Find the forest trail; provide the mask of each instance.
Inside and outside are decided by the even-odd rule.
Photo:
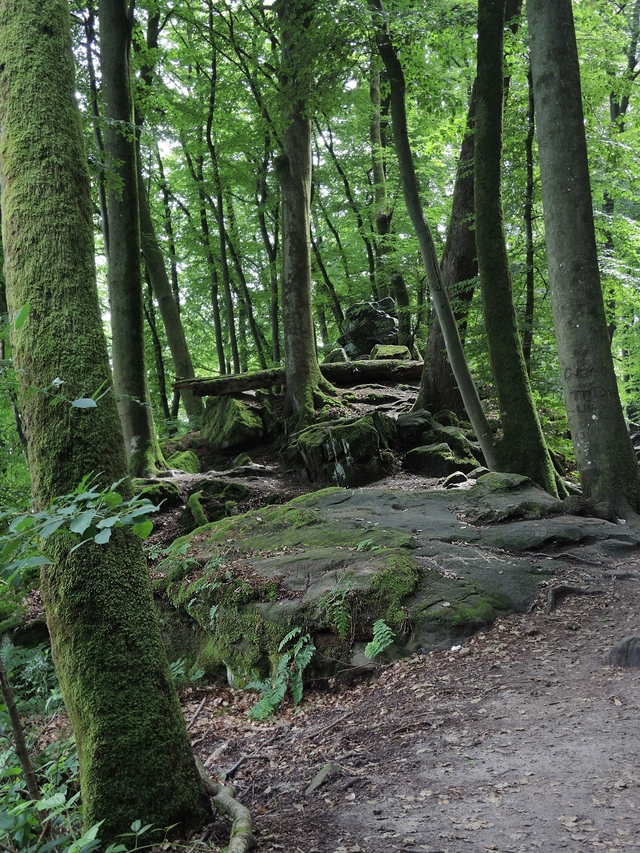
[[[189,688],[182,698],[187,721],[199,710],[191,728],[194,746],[213,775],[225,772],[254,817],[259,850],[286,853],[439,853],[521,853],[532,850],[580,852],[630,850],[640,846],[640,748],[637,737],[640,672],[607,666],[602,658],[615,642],[639,631],[640,555],[629,556],[605,567],[630,575],[624,579],[610,578],[595,563],[570,563],[560,582],[576,587],[599,586],[602,596],[567,596],[547,615],[545,582],[532,612],[500,619],[489,629],[462,643],[461,648],[418,655],[381,669],[367,680],[353,685],[332,681],[329,691],[307,691],[298,710],[289,707],[271,722],[251,723],[245,715],[256,695],[219,687]],[[228,828],[220,820],[206,832],[210,841],[223,845]],[[322,770],[326,778],[311,792],[306,791]]]

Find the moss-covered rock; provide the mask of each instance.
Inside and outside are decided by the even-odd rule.
[[[138,496],[149,500],[156,506],[162,505],[163,510],[171,509],[181,505],[183,500],[177,485],[172,481],[164,479],[134,479],[132,483],[134,491]]]
[[[458,456],[446,442],[414,448],[407,453],[405,460],[405,465],[408,470],[428,476],[440,478],[445,477],[456,471],[470,472],[477,464],[476,459],[471,460],[465,456]]]
[[[407,346],[376,344],[371,351],[370,356],[371,360],[376,360],[380,359],[384,360],[388,359],[411,360],[411,354]]]
[[[341,363],[348,362],[349,358],[344,348],[339,347],[334,349],[324,358],[323,363],[327,364],[336,363]]]
[[[185,451],[177,452],[165,458],[170,468],[182,471],[186,473],[200,473],[200,462],[194,451],[190,450],[183,450]]]
[[[433,419],[430,413],[425,410],[418,410],[399,414],[396,423],[399,446],[401,450],[408,450],[427,443],[423,441],[423,437],[433,426]]]
[[[288,451],[289,459],[302,461],[312,481],[338,484],[349,487],[368,483],[385,476],[394,466],[394,456],[387,450],[393,430],[393,424],[385,424],[392,419],[377,415],[357,419],[333,421],[325,424],[316,424],[299,433],[291,443]],[[382,436],[376,427],[377,423],[380,427]]]
[[[254,398],[244,395],[242,399],[229,395],[218,397],[208,397],[203,422],[202,436],[207,441],[209,448],[215,451],[223,451],[255,445],[262,441],[265,431],[263,419],[263,405]]]

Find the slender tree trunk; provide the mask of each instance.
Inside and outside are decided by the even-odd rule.
[[[640,479],[637,464],[622,412],[610,348],[598,267],[580,81],[580,74],[571,0],[527,0],[537,132],[551,298],[567,413],[584,494],[606,514],[640,522],[636,514],[640,508]]]
[[[40,510],[58,496],[72,491],[86,474],[99,471],[99,489],[121,479],[120,491],[125,499],[132,495],[122,433],[113,394],[103,395],[95,408],[79,409],[69,403],[112,385],[95,281],[92,208],[80,119],[74,97],[75,87],[68,4],[63,0],[0,0],[0,172],[8,302],[12,312],[28,303],[31,307],[26,322],[12,334],[14,359],[22,384],[21,391],[33,492]],[[200,827],[211,811],[201,784],[158,627],[141,541],[127,528],[119,528],[105,547],[91,543],[73,552],[68,534],[58,535],[47,541],[52,564],[43,569],[41,586],[56,669],[77,742],[85,826],[101,821],[100,838],[106,844],[128,830],[135,819],[161,827],[178,822],[184,827]],[[58,405],[30,389],[50,386],[55,377],[63,380]]]
[[[462,338],[467,314],[475,288],[474,283],[478,273],[477,257],[474,227],[474,184],[473,169],[475,138],[473,127],[475,119],[475,82],[470,95],[466,124],[466,131],[461,144],[452,201],[452,207],[441,265],[441,271],[443,283],[452,300],[456,320]],[[417,401],[414,408],[426,408],[436,412],[447,409],[459,415],[464,416],[464,405],[450,365],[437,313],[432,310],[427,337],[424,371]]]
[[[153,291],[160,311],[175,372],[178,377],[191,378],[196,377],[178,308],[167,273],[162,252],[158,243],[153,222],[151,217],[146,189],[139,174],[139,188],[138,197],[139,201],[142,249]],[[202,402],[186,389],[180,394],[192,431],[200,428],[204,411]]]
[[[171,415],[167,395],[164,360],[162,353],[162,344],[158,335],[155,310],[153,290],[148,270],[146,270],[145,280],[147,285],[146,298],[144,309],[145,318],[151,335],[159,397],[165,423],[168,425],[171,419]]]
[[[526,167],[526,190],[524,214],[526,257],[526,297],[522,349],[528,375],[531,376],[531,353],[533,340],[534,306],[535,284],[534,253],[533,224],[533,211],[535,186],[534,181],[534,159],[533,146],[535,135],[535,128],[533,87],[530,64],[527,77],[528,87],[527,136],[525,145]]]
[[[312,168],[311,121],[306,115],[305,95],[308,82],[301,66],[305,61],[305,39],[312,13],[312,5],[306,0],[282,0],[278,7],[281,30],[282,54],[282,84],[289,101],[283,134],[283,153],[276,160],[276,173],[282,189],[283,203],[283,274],[282,297],[286,380],[287,385],[284,407],[285,417],[296,417],[296,428],[302,428],[314,420],[316,402],[321,402],[321,389],[327,392],[330,388],[320,373],[316,352],[312,305],[310,230],[310,209]]]
[[[141,253],[138,196],[138,175],[130,71],[131,28],[126,0],[99,0],[102,85],[105,121],[105,148],[117,180],[112,180],[107,195],[109,231],[109,250],[108,255],[114,383],[131,472],[134,476],[147,476],[166,466],[155,433],[146,379],[142,290]]]
[[[487,466],[491,469],[495,468],[493,437],[465,358],[457,326],[446,289],[443,284],[430,229],[423,213],[409,140],[406,115],[404,74],[384,20],[383,0],[368,0],[373,11],[379,50],[388,72],[391,92],[391,104],[394,138],[400,169],[404,198],[419,244],[427,280],[443,333],[448,355],[472,426],[481,445]]]
[[[535,407],[523,356],[513,301],[511,279],[504,232],[501,191],[502,151],[502,118],[504,91],[503,38],[505,18],[505,0],[479,0],[478,15],[476,120],[475,125],[475,232],[486,334],[493,376],[498,395],[503,436],[496,448],[497,461],[500,469],[526,475],[552,495],[558,496],[553,465],[548,453]]]
[[[160,179],[160,187],[162,192],[164,216],[164,228],[168,241],[168,249],[170,264],[171,286],[172,291],[178,312],[180,313],[180,298],[178,274],[178,261],[174,233],[169,190],[164,171],[164,165],[159,150],[156,148],[156,157]]]

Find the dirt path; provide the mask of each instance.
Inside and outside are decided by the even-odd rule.
[[[552,582],[603,588],[603,596],[568,596],[550,616],[544,612],[544,589],[538,606],[529,614],[500,619],[491,629],[465,642],[460,649],[414,657],[382,670],[368,682],[350,687],[336,683],[330,692],[308,692],[300,709],[289,709],[272,723],[248,723],[245,714],[252,695],[213,688],[185,696],[185,713],[190,719],[203,698],[207,698],[191,730],[203,761],[213,756],[209,772],[234,768],[243,755],[248,756],[231,774],[238,796],[253,813],[260,851],[291,853],[396,853],[463,853],[542,851],[619,851],[640,848],[640,743],[638,739],[640,671],[613,668],[603,663],[603,654],[620,638],[640,632],[640,555],[613,568],[638,574],[638,579],[610,580],[595,566],[575,566]],[[324,782],[307,796],[306,788],[324,767],[329,771]],[[224,825],[220,822],[210,828],[210,839],[224,844]]]

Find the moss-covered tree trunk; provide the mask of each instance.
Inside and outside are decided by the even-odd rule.
[[[13,355],[19,376],[33,492],[41,509],[56,496],[70,492],[86,473],[99,472],[101,486],[127,476],[127,462],[114,393],[103,395],[96,407],[84,409],[71,406],[73,400],[112,386],[95,281],[92,208],[79,114],[74,98],[74,77],[68,5],[64,0],[0,0],[0,170],[5,267],[10,313],[29,303],[27,321],[13,333]],[[195,827],[207,820],[209,811],[170,674],[154,611],[146,563],[140,540],[121,527],[106,546],[90,544],[72,553],[68,534],[58,534],[51,543],[52,564],[43,570],[42,587],[56,668],[77,741],[85,824],[104,820],[99,836],[107,842],[137,819],[163,827],[176,821]],[[124,496],[131,495],[128,479],[120,485]],[[52,406],[51,393],[60,399]]]
[[[308,425],[314,419],[316,403],[322,400],[321,390],[327,391],[331,388],[321,375],[317,360],[312,305],[310,228],[310,210],[312,167],[311,121],[307,114],[306,97],[312,84],[313,75],[310,71],[310,43],[308,37],[313,5],[306,0],[280,0],[278,7],[282,48],[281,85],[285,106],[282,154],[276,159],[276,173],[282,189],[282,242],[283,262],[282,285],[282,308],[286,377],[285,416],[296,418],[298,428]]]
[[[503,437],[496,450],[498,469],[526,475],[554,496],[558,495],[554,471],[534,404],[522,350],[513,301],[511,279],[504,232],[501,194],[502,146],[502,121],[504,90],[503,37],[505,18],[505,0],[480,0],[478,8],[478,27],[474,171],[475,185],[475,235],[486,333],[493,376],[499,400]]]
[[[130,469],[133,476],[147,476],[166,466],[156,436],[148,390],[145,364],[140,229],[138,197],[138,176],[130,70],[131,25],[126,0],[99,0],[100,39],[100,59],[105,122],[104,139],[111,179],[108,183],[107,202],[109,240],[108,256],[114,383]]]
[[[598,266],[580,82],[580,73],[571,0],[528,0],[527,5],[546,244],[552,305],[567,413],[583,489],[585,496],[600,504],[603,512],[629,520],[640,510],[640,476],[621,407],[611,352]]]

